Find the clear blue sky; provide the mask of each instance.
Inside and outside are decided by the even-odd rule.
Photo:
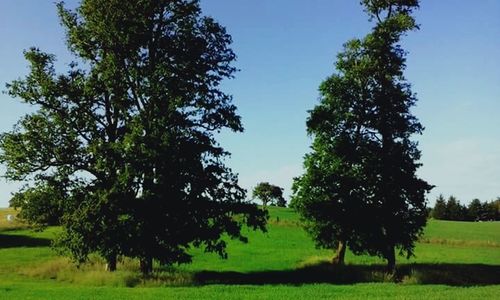
[[[228,163],[239,175],[241,185],[249,189],[260,181],[267,181],[285,187],[287,196],[293,178],[301,173],[303,155],[309,151],[310,139],[306,136],[305,125],[308,110],[316,105],[318,97],[317,87],[324,78],[333,72],[335,55],[349,38],[364,36],[371,28],[357,0],[201,0],[204,13],[213,16],[228,29],[234,40],[233,48],[238,56],[237,67],[241,70],[234,79],[224,84],[224,89],[233,95],[246,130],[241,134],[223,134],[219,140],[233,154]],[[488,201],[500,195],[500,0],[467,1],[445,0],[421,0],[421,9],[415,14],[422,30],[408,34],[402,44],[409,52],[406,76],[413,85],[413,91],[418,94],[419,102],[414,112],[426,128],[423,136],[418,138],[423,155],[420,176],[437,186],[429,196],[431,204],[439,193],[456,195],[465,204],[475,197]],[[23,50],[34,45],[59,57],[59,71],[65,71],[65,64],[71,60],[64,44],[64,33],[60,27],[52,0],[0,0],[0,85],[27,74],[27,66],[22,55]],[[17,119],[31,109],[0,93],[0,132],[11,130]],[[21,184],[7,183],[3,178],[0,182],[0,207],[7,206],[10,195]],[[67,0],[68,5],[75,6],[77,2]]]

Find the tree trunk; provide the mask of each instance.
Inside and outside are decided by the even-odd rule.
[[[116,271],[117,267],[117,259],[116,255],[111,255],[106,259],[106,263],[105,270],[111,272],[112,272]]]
[[[143,275],[147,275],[151,273],[153,269],[153,264],[151,256],[146,258],[141,258],[140,261],[140,270]]]
[[[394,246],[390,246],[388,249],[387,256],[386,254],[387,264],[387,273],[390,274],[394,274],[396,270],[396,266],[395,251]]]
[[[345,255],[347,243],[344,241],[339,241],[338,248],[335,256],[332,261],[333,264],[338,265],[344,265],[345,263]]]

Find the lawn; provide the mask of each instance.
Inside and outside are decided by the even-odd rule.
[[[5,215],[13,211],[0,210],[0,299],[155,299],[159,298],[198,299],[244,299],[248,298],[269,299],[299,298],[372,299],[391,297],[405,299],[457,299],[500,299],[500,222],[471,223],[430,220],[423,236],[416,249],[416,257],[407,260],[401,256],[398,260],[399,267],[397,278],[387,278],[383,271],[384,261],[375,257],[346,255],[348,265],[342,268],[332,267],[328,262],[333,255],[332,251],[317,249],[304,231],[300,228],[298,218],[292,210],[272,207],[268,233],[246,231],[250,241],[247,245],[233,240],[228,245],[229,259],[224,260],[198,249],[192,249],[193,264],[161,269],[148,278],[141,277],[138,273],[138,265],[136,261],[125,259],[118,265],[119,269],[115,274],[104,273],[102,261],[94,257],[89,264],[77,269],[67,259],[59,257],[50,247],[50,240],[59,229],[52,228],[39,232],[23,228],[23,224],[5,221]]]

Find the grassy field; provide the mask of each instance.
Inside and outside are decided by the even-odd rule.
[[[112,274],[103,271],[103,261],[94,257],[90,263],[78,269],[65,258],[58,257],[50,247],[50,241],[59,228],[50,228],[42,232],[25,229],[20,222],[6,222],[6,214],[16,214],[12,211],[0,210],[0,299],[155,299],[159,298],[198,299],[283,299],[287,298],[314,299],[382,299],[389,298],[412,299],[500,299],[500,222],[468,223],[430,220],[424,236],[417,246],[416,257],[409,260],[400,257],[398,261],[399,267],[396,278],[387,278],[383,271],[384,261],[375,257],[346,255],[348,265],[342,268],[330,266],[328,262],[334,254],[330,251],[315,249],[314,244],[299,226],[296,214],[288,209],[272,208],[268,233],[246,232],[251,240],[247,245],[234,241],[228,242],[229,259],[223,260],[212,254],[207,254],[198,249],[193,249],[193,264],[179,266],[174,269],[160,269],[147,279],[138,275],[138,262],[125,259],[120,262],[118,271]]]

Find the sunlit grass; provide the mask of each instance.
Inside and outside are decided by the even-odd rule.
[[[140,274],[137,260],[120,259],[117,272],[111,273],[104,271],[104,262],[97,257],[92,257],[89,263],[77,267],[66,258],[58,257],[50,246],[50,241],[60,229],[53,227],[41,232],[26,229],[4,230],[10,226],[0,225],[0,299],[10,294],[11,299],[29,298],[74,299],[85,298],[121,299],[127,288],[134,287],[126,298],[149,299],[171,297],[215,299],[228,298],[236,299],[257,298],[325,298],[335,295],[339,298],[383,298],[390,293],[406,299],[419,299],[417,292],[429,299],[449,297],[494,299],[500,292],[500,222],[467,223],[430,220],[424,236],[416,248],[416,257],[409,260],[398,256],[398,275],[389,278],[384,271],[384,259],[367,256],[356,256],[349,252],[346,256],[347,267],[333,267],[329,262],[334,255],[333,251],[315,248],[312,241],[299,225],[298,217],[291,209],[270,208],[271,216],[268,233],[255,232],[245,229],[244,233],[249,237],[249,244],[228,240],[229,259],[223,260],[214,254],[206,253],[201,249],[192,249],[193,264],[157,269],[151,276],[144,277]]]

